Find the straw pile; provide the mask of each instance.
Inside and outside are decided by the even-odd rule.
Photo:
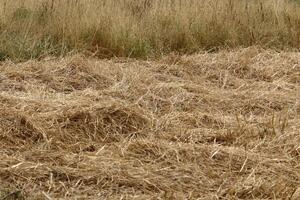
[[[141,61],[126,59],[99,60],[77,55],[64,58],[50,58],[40,61],[33,60],[16,64],[7,61],[0,64],[0,199],[197,199],[289,199],[300,185],[300,54],[291,52],[278,52],[251,47],[251,48],[215,53],[205,53],[189,56],[170,55],[159,60]]]

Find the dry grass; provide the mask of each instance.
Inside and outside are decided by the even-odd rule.
[[[171,55],[155,61],[137,61],[129,59],[97,60],[78,55],[59,59],[48,58],[41,61],[32,60],[18,64],[3,62],[0,67],[0,199],[174,199],[289,199],[300,183],[299,151],[300,137],[300,57],[298,53],[278,52],[253,47],[232,51],[223,51],[213,54],[206,53],[188,56]]]
[[[64,55],[70,52],[78,52],[95,55],[99,57],[112,57],[117,56],[146,58],[158,56],[172,52],[187,53],[192,53],[204,50],[213,51],[230,47],[243,47],[258,45],[275,49],[291,49],[300,48],[300,6],[292,0],[158,0],[50,0],[0,0],[0,59],[4,60],[8,58],[16,60],[26,60],[32,58],[43,58],[48,55]]]

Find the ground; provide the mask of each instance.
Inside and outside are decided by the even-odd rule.
[[[170,55],[160,59],[144,60],[121,59],[101,60],[80,55],[75,55],[63,58],[46,58],[40,61],[32,60],[23,63],[1,62],[0,70],[0,199],[289,199],[300,184],[300,54],[292,52],[279,52],[252,47],[215,53],[203,53],[187,56]]]

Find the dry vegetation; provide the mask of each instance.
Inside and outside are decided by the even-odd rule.
[[[0,200],[19,199],[223,199],[289,199],[300,185],[300,55],[294,51],[300,47],[300,7],[297,1],[286,0],[15,0],[0,0]],[[128,57],[143,58],[138,60]]]
[[[102,57],[127,56],[143,58],[157,56],[171,52],[192,53],[201,50],[208,50],[212,51],[222,48],[258,45],[280,49],[300,47],[300,8],[296,0],[167,0],[29,0],[0,0],[0,59],[4,60],[8,58],[18,60],[26,60],[30,58],[42,58],[46,55],[63,55],[69,52],[78,51]]]
[[[7,61],[0,65],[0,199],[190,199],[289,199],[300,183],[300,100],[300,57],[298,53],[268,51],[253,47],[234,51],[225,51],[184,56],[171,55],[158,60],[146,61],[137,61],[130,59],[118,59],[106,60],[88,59],[81,55],[62,58],[48,58],[41,61],[32,60],[17,64]]]

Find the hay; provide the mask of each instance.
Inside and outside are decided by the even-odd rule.
[[[60,59],[34,60],[17,64],[4,62],[0,66],[0,199],[180,199],[290,199],[300,185],[299,167],[300,155],[299,145],[300,139],[300,57],[298,53],[286,52],[276,52],[253,47],[232,51],[224,51],[217,53],[206,53],[189,56],[181,56],[171,55],[160,60],[145,61],[123,60],[98,60],[77,55]]]

